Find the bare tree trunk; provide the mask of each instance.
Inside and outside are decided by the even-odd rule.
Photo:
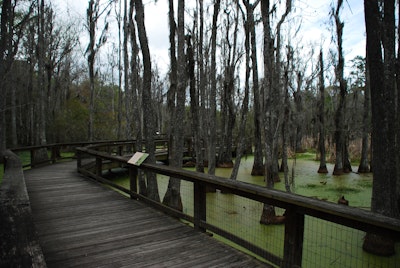
[[[319,88],[320,98],[318,107],[319,109],[319,143],[320,163],[318,173],[328,173],[326,163],[325,140],[325,96],[324,71],[323,54],[322,49],[321,49],[319,57]]]
[[[139,73],[139,66],[138,59],[139,49],[136,38],[136,31],[135,24],[133,18],[134,5],[135,0],[131,0],[129,8],[129,28],[131,51],[131,55],[130,66],[131,70],[130,83],[130,91],[125,94],[127,94],[126,103],[125,103],[127,111],[130,111],[132,108],[133,112],[132,113],[126,112],[126,118],[127,124],[126,132],[127,139],[132,137],[136,140],[135,147],[135,151],[140,152],[143,150],[142,123],[143,114],[142,116],[141,83]],[[139,193],[147,197],[147,187],[145,177],[143,172],[139,172],[138,179]]]
[[[237,54],[240,54],[237,50],[238,27],[239,21],[239,4],[236,2],[236,10],[233,16],[233,22],[231,23],[232,16],[230,11],[225,11],[226,16],[225,20],[225,38],[222,42],[222,56],[224,63],[224,71],[222,101],[222,117],[221,124],[222,134],[219,153],[218,156],[218,167],[233,167],[232,154],[233,131],[236,120],[236,108],[234,103],[235,93],[235,72],[237,61]],[[231,38],[231,27],[233,23],[233,38]]]
[[[273,86],[272,77],[275,73],[274,68],[274,46],[271,34],[270,15],[269,7],[270,5],[269,0],[261,2],[261,11],[263,24],[264,44],[264,53],[263,57],[264,61],[264,77],[263,88],[264,92],[263,105],[263,114],[265,142],[264,146],[265,154],[265,179],[267,188],[273,189],[274,185],[274,176],[273,167],[274,163],[273,154],[273,144],[275,124],[272,123],[277,121],[271,117],[274,112],[272,110],[272,103],[273,93],[272,88]],[[275,223],[276,216],[275,207],[264,203],[263,211],[261,216],[260,223],[267,224]],[[265,110],[269,108],[269,111]]]
[[[366,82],[364,92],[364,103],[363,107],[364,109],[363,113],[362,142],[362,149],[360,163],[358,169],[358,173],[366,173],[370,172],[370,168],[368,155],[369,151],[369,143],[370,123],[371,119],[370,114],[370,89],[368,64],[366,64]]]
[[[276,48],[274,45],[274,39],[272,36],[269,6],[269,1],[261,1],[261,12],[263,25],[264,41],[264,90],[263,109],[264,130],[265,142],[264,146],[265,154],[265,178],[267,188],[273,188],[275,181],[279,180],[278,167],[278,152],[277,147],[278,134],[281,122],[279,110],[281,105],[280,101],[281,97],[280,91],[282,90],[281,75],[281,58],[280,54],[281,46],[281,37],[280,30],[282,24],[291,10],[291,0],[287,0],[285,12],[281,17],[277,25],[276,34]],[[274,207],[268,204],[264,204],[263,211],[261,216],[260,223],[267,224],[278,224],[284,222],[284,216],[276,216]]]
[[[292,49],[289,44],[287,47],[287,57],[286,64],[284,68],[283,86],[284,94],[284,116],[282,124],[282,160],[281,169],[284,173],[285,190],[288,192],[291,192],[291,184],[289,179],[288,158],[289,128],[290,120],[290,110],[289,87],[289,72],[291,72],[290,67],[293,60],[293,53]]]
[[[19,42],[22,38],[23,32],[22,30],[30,20],[33,9],[36,3],[32,0],[28,9],[25,9],[25,14],[18,14],[18,29],[14,26],[16,14],[15,15],[17,2],[18,1],[4,0],[1,3],[0,41],[0,162],[3,161],[2,153],[6,150],[6,125],[5,112],[7,95],[5,85],[6,76],[11,67],[19,47]]]
[[[6,97],[5,86],[4,82],[5,78],[5,75],[7,71],[5,59],[8,51],[7,48],[9,41],[10,36],[8,32],[8,23],[10,23],[11,9],[11,0],[3,0],[1,4],[1,20],[0,31],[1,29],[0,36],[0,119],[1,117],[0,124],[0,162],[4,161],[2,155],[6,148],[6,122],[5,117]]]
[[[12,142],[12,146],[16,146],[18,144],[17,129],[17,124],[16,103],[16,89],[17,88],[13,87],[11,89],[11,130]]]
[[[396,84],[397,101],[396,112],[396,151],[399,152],[400,150],[400,95],[400,23],[398,19],[397,22],[397,31],[398,29],[397,36],[397,54],[396,69],[395,67],[396,73],[396,79],[397,77]],[[398,153],[396,162],[397,171],[396,169],[397,175],[397,191],[396,189],[397,195],[398,212],[400,215],[400,153]],[[397,6],[398,14],[397,18],[400,18],[400,3],[398,2],[397,1]]]
[[[198,84],[199,90],[199,124],[198,128],[199,128],[198,134],[200,151],[196,153],[196,171],[204,173],[204,157],[205,157],[203,148],[205,147],[205,134],[203,126],[207,123],[206,108],[205,109],[206,103],[206,81],[204,67],[203,43],[204,41],[204,13],[203,0],[199,0],[199,13],[200,19],[199,31],[198,50],[197,54],[198,62],[198,66],[199,80]]]
[[[169,0],[169,29],[170,51],[170,69],[169,80],[170,84],[169,89],[167,95],[167,106],[169,117],[170,122],[168,132],[169,142],[169,146],[171,149],[168,154],[169,162],[173,162],[175,158],[175,150],[171,148],[175,148],[175,132],[174,123],[176,103],[176,98],[178,74],[178,65],[176,55],[176,27],[174,11],[174,4],[173,0]]]
[[[251,48],[252,76],[253,86],[253,99],[254,121],[254,160],[251,175],[256,176],[260,176],[264,175],[264,168],[262,147],[262,130],[261,126],[262,118],[261,112],[262,108],[261,101],[262,103],[262,98],[260,93],[258,71],[257,48],[254,15],[254,10],[260,2],[260,0],[257,0],[254,4],[250,4],[248,0],[242,0],[246,7],[247,18],[249,25]]]
[[[213,175],[215,174],[216,162],[216,109],[216,74],[216,60],[217,26],[217,22],[220,6],[221,0],[216,0],[214,4],[213,18],[212,25],[211,48],[211,60],[210,81],[211,85],[210,94],[210,104],[209,127],[208,160],[208,174]]]
[[[122,110],[123,106],[122,80],[122,74],[121,51],[121,2],[119,2],[118,30],[118,76],[118,99],[117,118],[118,122],[117,131],[117,139],[121,139],[123,135],[122,134],[122,122],[123,114]],[[128,11],[127,0],[124,0],[123,31],[123,46],[122,50],[123,54],[124,77],[125,97],[128,102],[132,97],[129,89],[130,85],[129,82],[129,65],[128,46],[129,30]],[[124,137],[128,139],[132,137],[126,135],[127,136]],[[129,113],[130,109],[127,109],[127,114]],[[127,128],[130,128],[131,126],[127,124]]]
[[[181,167],[183,159],[184,126],[184,113],[186,82],[186,67],[184,47],[185,43],[184,28],[185,30],[184,19],[184,0],[178,0],[178,26],[177,30],[178,36],[178,51],[177,70],[178,77],[177,81],[176,102],[176,106],[170,108],[174,108],[175,111],[173,119],[171,117],[173,130],[172,141],[174,141],[170,145],[169,151],[173,157],[169,157],[170,165],[176,167]],[[182,211],[183,207],[180,192],[181,180],[176,178],[171,177],[169,181],[168,188],[163,200],[163,204],[167,205],[177,210]],[[173,2],[170,0],[170,19],[173,19]],[[170,39],[174,38],[175,34],[171,28],[170,33],[171,34]],[[170,27],[174,28],[174,22],[170,20]],[[171,54],[175,49],[175,45],[173,48],[171,43]]]
[[[96,30],[95,10],[96,8],[94,0],[89,0],[89,6],[87,12],[87,20],[89,31],[89,38],[88,55],[89,79],[90,90],[89,109],[88,134],[88,140],[91,141],[93,140],[94,110],[94,98],[95,94],[94,79],[94,73],[95,49],[95,28]]]
[[[38,43],[37,47],[38,69],[38,80],[37,78],[38,86],[39,98],[38,113],[39,117],[37,120],[37,132],[36,143],[38,145],[44,145],[47,143],[46,134],[46,118],[47,102],[45,70],[45,49],[46,47],[44,33],[45,35],[45,9],[44,0],[41,0],[38,9]],[[34,160],[41,161],[48,159],[47,149],[36,151],[35,152]]]
[[[138,27],[138,33],[143,59],[143,83],[142,102],[144,118],[143,116],[144,133],[146,150],[149,154],[148,160],[151,164],[156,162],[155,155],[155,145],[154,141],[155,127],[155,117],[151,95],[151,81],[152,77],[151,72],[151,63],[150,54],[144,19],[144,9],[142,0],[135,0],[136,20]],[[160,200],[157,181],[155,173],[147,172],[147,196],[152,199],[159,202]]]
[[[396,140],[395,123],[395,60],[394,53],[395,49],[394,42],[395,38],[394,29],[395,22],[394,18],[395,0],[385,1],[384,12],[380,12],[379,4],[380,0],[364,0],[367,41],[367,62],[370,74],[370,81],[372,117],[372,143],[373,155],[372,159],[373,173],[373,184],[371,204],[371,210],[378,213],[391,217],[399,218],[399,213],[396,190],[397,176],[396,172],[397,170],[396,163],[399,153],[394,145]],[[381,255],[391,255],[395,253],[394,242],[393,238],[383,237],[376,235],[372,233],[368,233],[364,239],[363,249],[369,252]],[[382,45],[384,49],[384,58],[382,55]],[[383,24],[380,28],[380,26],[383,19]]]
[[[245,148],[246,140],[245,132],[246,126],[249,101],[250,76],[251,67],[250,66],[250,23],[248,18],[244,19],[245,41],[245,64],[246,68],[245,83],[245,89],[243,101],[241,109],[239,131],[238,135],[239,139],[237,146],[236,153],[236,157],[235,161],[230,178],[230,179],[235,180],[237,179],[238,172],[242,156]],[[243,19],[245,16],[243,13]]]
[[[336,27],[336,31],[338,54],[338,63],[335,67],[336,79],[339,83],[339,96],[338,105],[335,116],[335,129],[336,159],[334,168],[333,175],[342,175],[348,167],[345,166],[346,149],[345,138],[345,129],[344,122],[345,110],[346,88],[346,82],[344,79],[344,61],[342,45],[342,40],[344,24],[340,19],[339,14],[343,4],[343,0],[338,0],[336,8],[332,13],[335,20]]]

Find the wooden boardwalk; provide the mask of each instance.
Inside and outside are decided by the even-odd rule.
[[[34,221],[39,237],[40,242],[48,267],[266,267],[265,264],[222,243],[168,216],[137,201],[127,198],[108,188],[81,176],[76,171],[76,162],[66,162],[25,171],[26,184],[31,204]]]

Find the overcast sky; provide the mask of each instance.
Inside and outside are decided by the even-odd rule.
[[[329,31],[329,16],[332,0],[293,0],[294,9],[292,14],[298,21],[301,17],[302,25],[299,35],[298,35],[305,47],[311,43],[319,45],[322,41],[324,48],[332,47],[331,34]],[[169,43],[168,32],[168,0],[158,0],[156,4],[154,0],[144,0],[145,10],[146,28],[149,40],[150,51],[152,56],[152,60],[156,61],[161,70],[166,69],[169,63],[168,54]],[[353,1],[345,1],[343,9],[341,13],[341,19],[345,22],[343,41],[346,64],[357,55],[365,56],[365,31],[363,1]],[[78,0],[51,0],[59,15],[71,17],[83,23],[85,22],[86,12],[88,1]],[[194,4],[195,0],[188,0],[186,5]],[[262,47],[261,42],[262,38],[259,36],[259,48]],[[117,36],[117,33],[110,33],[111,34]]]

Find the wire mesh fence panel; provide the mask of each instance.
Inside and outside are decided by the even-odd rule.
[[[365,232],[309,216],[307,216],[305,220],[304,240],[303,251],[303,258],[302,267],[347,267],[351,268],[356,267],[380,267],[384,268],[389,267],[400,267],[400,246],[397,244],[397,254],[389,257],[383,257],[365,252],[362,248]]]
[[[283,257],[284,233],[284,225],[265,225],[260,223],[260,220],[263,208],[263,204],[259,202],[232,194],[222,192],[218,190],[214,193],[207,193],[207,222],[230,233],[231,234],[244,240],[251,244],[269,252],[274,255],[281,258]],[[275,208],[277,214],[283,214],[283,210],[279,208]],[[234,243],[226,241],[229,244],[234,245]]]

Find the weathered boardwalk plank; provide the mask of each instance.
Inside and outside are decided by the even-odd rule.
[[[76,171],[75,162],[67,162],[25,171],[26,183],[31,204],[34,221],[46,262],[49,267],[265,267],[265,264],[230,247],[202,233],[195,231],[190,227],[172,218],[137,201],[131,200],[110,189],[79,175]]]

